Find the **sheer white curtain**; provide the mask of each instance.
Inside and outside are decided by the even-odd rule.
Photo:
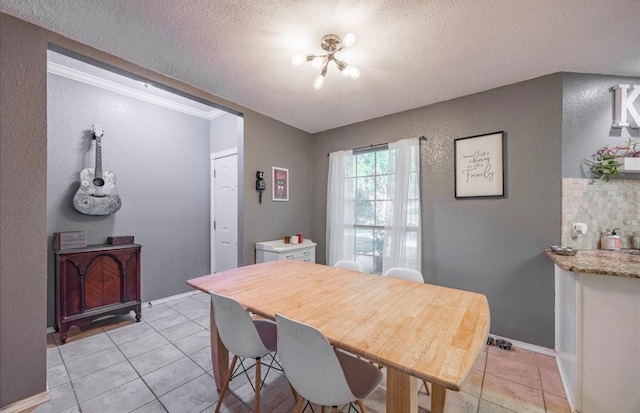
[[[344,259],[354,260],[354,242],[355,232],[353,225],[354,183],[348,184],[347,179],[353,169],[353,155],[351,150],[330,153],[327,193],[326,252],[326,264],[332,266],[338,261]]]
[[[420,167],[419,156],[419,138],[410,138],[389,144],[390,159],[395,159],[395,174],[394,179],[390,180],[388,190],[392,193],[393,205],[387,212],[385,223],[383,266],[382,273],[393,267],[402,267],[411,268],[421,271],[420,191],[419,187]]]
[[[384,242],[382,254],[382,274],[390,267],[406,267],[421,271],[420,195],[419,186],[419,138],[400,140],[388,146],[388,159],[389,177],[384,188],[379,188],[380,194],[386,194],[379,200],[364,200],[377,205],[387,203],[386,212],[382,217],[375,216],[376,225],[384,225]],[[351,150],[330,153],[327,195],[326,253],[326,265],[333,265],[341,259],[356,260],[355,245],[355,223],[354,208],[356,189],[356,155]],[[386,172],[380,176],[386,179]]]

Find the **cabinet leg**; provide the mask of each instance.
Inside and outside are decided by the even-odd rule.
[[[139,322],[141,318],[142,314],[142,304],[140,303],[138,303],[135,308],[135,312],[136,314],[135,319],[136,317],[136,322]]]
[[[59,339],[61,344],[65,344],[67,339],[67,334],[69,327],[66,323],[61,323],[58,326],[59,335]]]

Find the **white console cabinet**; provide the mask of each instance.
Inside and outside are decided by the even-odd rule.
[[[256,254],[256,263],[259,263],[278,260],[294,260],[306,262],[315,263],[315,251],[316,243],[306,239],[302,243],[294,244],[287,244],[282,240],[277,240],[261,242],[255,244]]]

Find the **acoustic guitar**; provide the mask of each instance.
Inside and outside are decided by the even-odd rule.
[[[80,178],[81,184],[74,197],[73,202],[75,208],[80,212],[87,215],[109,215],[118,211],[121,207],[121,200],[116,190],[116,175],[111,171],[102,169],[102,146],[101,139],[103,135],[103,130],[101,125],[92,124],[92,135],[96,142],[95,170],[92,168],[83,169],[80,173]]]

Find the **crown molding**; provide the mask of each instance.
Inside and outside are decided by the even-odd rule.
[[[227,113],[216,108],[209,111],[200,110],[195,108],[160,97],[98,77],[54,62],[49,61],[47,64],[48,73],[54,74],[69,79],[104,89],[122,95],[130,97],[173,110],[208,120],[212,120]]]

